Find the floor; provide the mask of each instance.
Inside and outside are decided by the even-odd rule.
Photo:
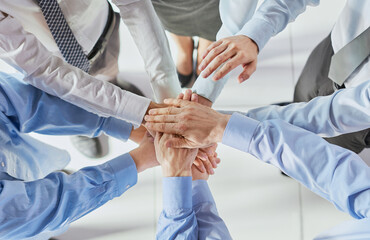
[[[225,221],[234,239],[289,240],[305,240],[312,239],[322,231],[349,219],[349,216],[336,210],[334,206],[312,193],[290,178],[282,176],[277,169],[261,162],[250,155],[232,149],[221,144],[217,150],[222,161],[214,176],[210,177],[209,184],[215,197],[220,215]],[[246,110],[255,107],[273,103],[292,100],[294,85],[305,62],[312,48],[329,33],[345,1],[341,0],[322,1],[321,6],[309,9],[283,32],[271,40],[259,56],[258,69],[251,79],[240,85],[232,78],[215,104],[216,109]],[[158,167],[140,174],[138,184],[120,197],[109,202],[100,208],[72,224],[69,230],[57,238],[61,240],[114,240],[122,239],[145,240],[155,238],[156,224],[161,208],[161,174]],[[127,80],[134,79],[147,95],[152,94],[147,84],[148,79],[143,69],[143,62],[126,28],[122,27],[123,46],[120,62],[121,77]],[[68,168],[76,170],[88,165],[96,165],[135,148],[136,144],[132,142],[123,143],[111,138],[109,139],[110,147],[109,155],[103,159],[93,160],[83,157],[72,146],[67,137],[58,137],[42,136],[34,134],[37,138],[69,151],[73,158]],[[362,157],[369,162],[369,152],[363,152]],[[170,41],[174,56],[176,51]]]

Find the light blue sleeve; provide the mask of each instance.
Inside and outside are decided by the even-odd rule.
[[[125,154],[99,166],[84,168],[70,176],[60,172],[55,172],[50,174],[43,179],[29,182],[25,182],[7,177],[5,173],[0,173],[0,238],[5,240],[14,239],[47,239],[60,229],[65,230],[69,224],[104,204],[110,200],[121,195],[137,182],[137,172],[135,163],[129,154]]]
[[[221,240],[225,240],[232,239],[226,225],[218,213],[216,205],[206,180],[197,180],[193,182],[192,187],[193,209],[195,213],[198,225],[198,239],[201,240],[205,239],[214,240],[220,239]]]
[[[32,86],[22,82],[20,78],[0,73],[0,109],[18,128],[20,132],[35,132],[43,134],[58,135],[85,135],[93,137],[100,135],[103,132],[119,139],[125,141],[129,138],[132,129],[132,125],[124,121],[109,117],[107,118],[101,117],[62,100],[58,97],[52,96]]]
[[[298,15],[305,11],[305,10],[308,5],[312,5],[317,6],[320,2],[320,0],[265,0],[258,9],[254,15],[242,28],[236,35],[245,35],[249,37],[255,41],[261,51],[270,38],[275,35],[282,31],[286,27],[288,23],[294,21]]]
[[[227,125],[224,134],[222,142],[229,146],[251,154],[262,161],[277,167],[290,176],[300,182],[309,189],[331,202],[340,210],[348,213],[355,218],[359,219],[370,217],[370,207],[369,203],[370,195],[370,168],[359,156],[352,152],[343,148],[330,144],[317,135],[279,120],[269,120],[261,122],[254,120],[234,112]]]
[[[172,240],[177,239],[198,240],[198,229],[196,217],[192,207],[192,177],[168,177],[163,179],[163,210],[160,215],[157,228],[156,240]]]
[[[337,91],[330,96],[317,97],[306,103],[293,103],[286,106],[276,106],[272,105],[250,110],[245,115],[256,120],[261,121],[275,119],[280,119],[294,125],[305,129],[311,132],[329,137],[347,133],[354,132],[369,128],[370,118],[370,80],[354,88],[348,88]]]
[[[217,40],[227,37],[232,36],[239,32],[243,27],[246,22],[252,17],[257,5],[258,0],[221,0],[220,3],[219,8],[222,25],[220,29],[217,34]],[[220,94],[231,75],[232,74],[228,74],[217,82],[212,80],[214,73],[207,78],[203,78],[200,73],[192,88],[192,91],[208,99],[214,103]]]

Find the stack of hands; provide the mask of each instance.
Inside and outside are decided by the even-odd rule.
[[[144,162],[136,161],[138,172],[157,165],[161,165],[164,177],[173,177],[192,176],[193,180],[202,179],[207,180],[209,175],[213,175],[215,169],[220,162],[216,152],[217,142],[221,140],[224,129],[228,121],[229,116],[221,114],[213,110],[209,107],[198,103],[198,95],[188,90],[184,93],[180,94],[177,99],[169,99],[164,101],[169,107],[151,109],[145,117],[145,127],[148,131],[145,135],[139,147],[131,152],[132,158],[141,160]]]

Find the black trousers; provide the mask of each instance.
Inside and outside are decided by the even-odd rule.
[[[296,85],[294,93],[294,102],[306,102],[318,96],[324,96],[332,94],[336,88],[334,85],[333,81],[328,78],[328,74],[332,56],[334,53],[331,42],[331,35],[330,35],[319,43],[310,55],[304,67]],[[326,138],[327,141],[331,143],[350,150],[356,153],[360,152],[365,148],[370,148],[370,128],[365,130],[353,133],[346,134],[331,138]]]

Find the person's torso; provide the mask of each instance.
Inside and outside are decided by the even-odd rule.
[[[370,26],[370,1],[352,0],[348,0],[335,25],[333,29],[331,34],[332,46],[335,54],[336,53],[345,46],[353,40],[363,32]],[[369,56],[349,77],[345,82],[345,87],[354,87],[370,79],[370,69]]]

